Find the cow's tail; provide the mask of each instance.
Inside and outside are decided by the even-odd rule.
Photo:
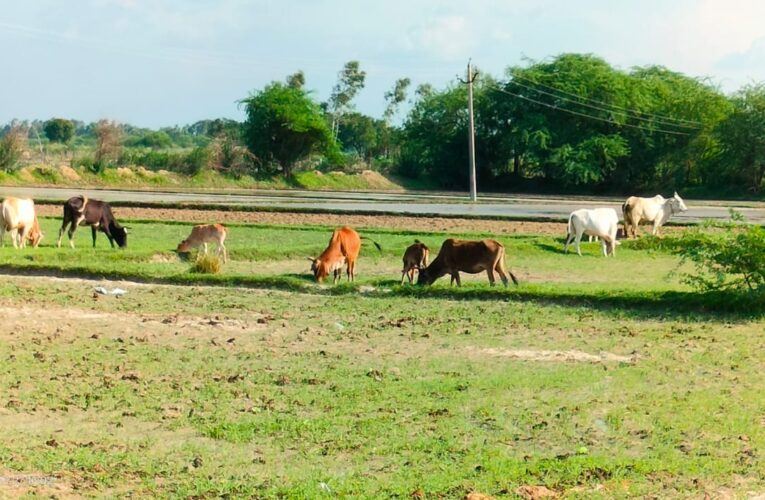
[[[12,229],[13,219],[9,205],[7,203],[3,202],[0,208],[0,221],[4,227],[4,230],[10,232]]]
[[[573,223],[573,213],[568,217],[567,230],[566,241],[568,241],[570,237],[570,235],[574,232]]]
[[[378,242],[367,236],[360,236],[360,239],[364,240],[368,240],[372,242],[381,254],[382,254],[382,247]]]

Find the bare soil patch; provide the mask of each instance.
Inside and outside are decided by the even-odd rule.
[[[613,362],[635,364],[638,359],[637,355],[625,356],[607,352],[600,352],[596,354],[592,354],[575,350],[560,351],[548,350],[513,349],[515,350],[487,348],[488,349],[480,349],[479,352],[488,356],[513,358],[522,360],[556,362],[560,363],[565,362],[579,362],[592,363]]]
[[[124,219],[139,219],[165,221],[178,221],[196,223],[243,223],[285,225],[327,225],[334,226],[349,225],[355,227],[380,228],[418,231],[456,233],[482,232],[500,235],[527,234],[566,235],[566,223],[487,220],[451,218],[380,215],[318,214],[283,212],[264,212],[155,208],[120,207],[115,209],[117,216]],[[39,216],[61,217],[61,207],[50,205],[41,205],[37,207]]]

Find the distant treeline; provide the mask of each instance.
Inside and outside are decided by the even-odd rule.
[[[535,191],[627,193],[681,190],[720,195],[759,195],[765,175],[765,84],[751,84],[728,96],[706,80],[694,78],[656,66],[619,70],[593,55],[564,54],[550,60],[511,67],[502,78],[479,73],[474,90],[477,168],[480,191]],[[257,90],[240,102],[248,117],[242,124],[228,119],[204,120],[189,126],[149,130],[123,125],[57,120],[11,123],[0,129],[0,170],[13,169],[13,147],[33,149],[57,142],[94,151],[83,162],[97,169],[114,164],[140,164],[149,168],[166,168],[190,173],[203,168],[215,168],[231,175],[288,176],[301,169],[338,170],[369,168],[427,181],[429,185],[450,189],[466,189],[468,181],[468,118],[466,85],[456,81],[442,90],[425,84],[410,92],[408,78],[398,79],[384,96],[386,108],[380,119],[356,112],[352,101],[364,85],[366,75],[356,60],[345,64],[327,102],[316,102],[301,71]],[[119,137],[106,138],[114,150],[104,153],[103,127],[117,127]],[[407,101],[411,106],[402,121],[394,123],[400,108]]]

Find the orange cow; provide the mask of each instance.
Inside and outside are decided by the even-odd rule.
[[[349,227],[345,226],[334,230],[332,236],[326,249],[316,258],[308,258],[312,262],[311,269],[317,282],[322,282],[331,272],[333,275],[333,283],[337,283],[341,275],[343,265],[346,265],[346,269],[348,281],[353,281],[355,277],[355,264],[359,254],[362,238],[368,239],[370,238],[360,237],[356,231]],[[373,241],[379,251],[381,248],[378,243]]]

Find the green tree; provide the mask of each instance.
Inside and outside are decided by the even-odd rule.
[[[765,84],[761,83],[745,87],[732,97],[733,112],[718,126],[717,132],[722,150],[715,164],[717,176],[715,182],[722,180],[729,185],[740,186],[753,193],[761,193],[765,174]]]
[[[286,80],[288,86],[292,88],[296,88],[301,89],[305,86],[305,76],[302,70],[298,70],[297,72],[293,74],[288,76]]]
[[[339,150],[320,108],[302,88],[293,88],[279,82],[275,82],[239,102],[244,105],[247,118],[244,124],[244,140],[253,155],[265,166],[276,164],[280,167],[285,177],[291,177],[296,164],[316,152],[321,152],[332,161],[338,161]]]
[[[344,65],[343,69],[338,73],[338,83],[334,86],[327,105],[329,111],[333,118],[332,127],[332,132],[336,137],[339,122],[344,114],[353,110],[352,101],[360,90],[364,88],[366,73],[360,69],[360,63],[357,61],[349,61]]]
[[[167,133],[163,131],[151,131],[138,140],[138,144],[144,147],[155,149],[164,149],[169,148],[173,145],[173,141]]]
[[[467,98],[464,86],[452,86],[443,91],[433,91],[420,96],[405,120],[401,133],[400,173],[409,177],[429,178],[439,185],[453,189],[466,189],[468,179],[468,164],[467,133],[468,129]]]
[[[385,126],[383,122],[357,112],[353,112],[346,115],[338,130],[338,139],[344,152],[353,152],[359,155],[368,165],[374,156],[380,153],[380,148],[382,129]]]
[[[396,81],[393,88],[384,94],[386,105],[383,116],[386,123],[390,123],[393,117],[394,117],[400,106],[406,99],[406,93],[411,81],[409,78],[401,78]]]
[[[67,143],[73,138],[75,131],[75,124],[70,120],[59,118],[54,118],[44,123],[43,132],[50,142]]]

